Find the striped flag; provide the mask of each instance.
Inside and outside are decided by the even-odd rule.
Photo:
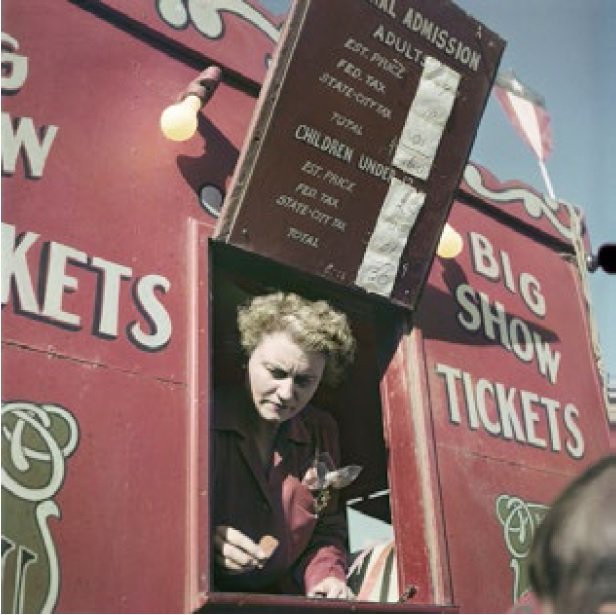
[[[494,92],[504,111],[518,133],[524,141],[532,150],[540,161],[545,161],[552,150],[552,141],[548,114],[546,110],[544,98],[525,85],[521,83],[512,71],[498,72],[494,86]]]

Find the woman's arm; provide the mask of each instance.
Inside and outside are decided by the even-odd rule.
[[[347,532],[344,517],[341,513],[323,514],[322,518],[318,522],[309,545],[297,564],[297,572],[306,594],[310,595],[325,578],[335,578],[346,585],[346,571],[348,566],[346,544],[346,538]]]
[[[337,490],[330,489],[330,499],[326,507],[318,513],[319,518],[307,548],[297,562],[295,568],[295,576],[302,585],[307,595],[324,595],[343,598],[348,597],[343,589],[346,588],[346,572],[348,564],[347,541],[347,527],[345,513],[339,510]],[[340,463],[340,452],[337,426],[332,416],[323,412],[318,412],[313,429],[320,453],[329,453],[337,468]]]

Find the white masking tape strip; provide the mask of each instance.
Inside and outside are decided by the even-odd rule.
[[[370,292],[376,293],[383,296],[389,296],[392,292],[401,257],[410,232],[425,201],[425,193],[417,190],[412,186],[392,176],[389,188],[374,229],[364,253],[363,258],[356,277],[355,284]]]
[[[460,74],[437,60],[427,56],[416,94],[411,104],[392,163],[396,167],[404,172],[424,180],[428,178],[439,145],[454,104],[460,80]]]

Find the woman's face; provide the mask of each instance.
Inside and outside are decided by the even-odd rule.
[[[263,420],[281,423],[290,419],[302,411],[314,394],[322,377],[326,358],[318,352],[307,352],[294,341],[288,333],[281,331],[264,335],[260,342],[251,355],[248,364],[249,385],[253,401],[258,414]]]

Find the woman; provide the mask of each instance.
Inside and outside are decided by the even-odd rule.
[[[330,415],[308,405],[322,380],[334,384],[353,357],[355,344],[346,316],[334,310],[324,301],[310,302],[294,294],[276,293],[255,298],[247,307],[240,308],[238,318],[241,344],[247,355],[246,386],[216,393],[213,426],[213,490],[212,507],[216,585],[221,590],[295,594],[350,599],[353,595],[346,585],[346,525],[344,515],[337,510],[337,496],[327,490],[314,490],[319,459],[331,459],[337,467],[340,461],[336,424]]]

